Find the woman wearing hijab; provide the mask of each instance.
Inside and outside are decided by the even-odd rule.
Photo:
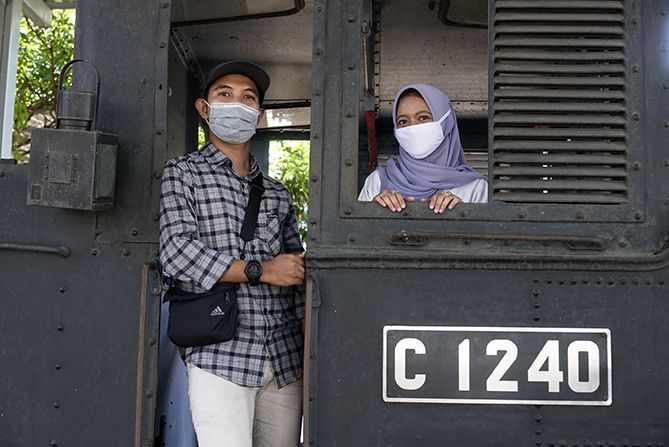
[[[395,212],[401,212],[406,206],[406,202],[419,201],[424,202],[436,213],[442,213],[447,209],[452,209],[459,203],[487,203],[487,182],[484,176],[472,169],[466,161],[461,144],[455,116],[448,97],[440,90],[428,84],[411,84],[400,89],[396,96],[393,110],[394,134],[400,145],[399,157],[390,159],[386,165],[379,167],[369,175],[358,198],[362,201],[373,201]]]

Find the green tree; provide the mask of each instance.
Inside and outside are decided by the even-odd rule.
[[[21,18],[14,119],[13,142],[12,149],[14,158],[21,163],[27,161],[30,141],[30,129],[37,127],[55,127],[55,107],[58,85],[58,75],[63,66],[72,59],[74,42],[74,10],[54,10],[52,26],[48,28],[40,28],[27,17]]]
[[[307,230],[309,159],[310,141],[287,141],[271,141],[270,146],[269,175],[274,178],[278,179],[290,191],[303,243],[307,242]]]

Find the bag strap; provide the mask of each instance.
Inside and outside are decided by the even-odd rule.
[[[243,241],[243,245],[240,256],[240,260],[245,258],[245,250],[247,242],[253,239],[257,222],[261,200],[265,189],[263,183],[263,176],[261,171],[259,171],[255,178],[251,181],[249,198],[240,234]]]

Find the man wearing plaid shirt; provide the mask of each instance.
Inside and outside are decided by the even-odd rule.
[[[160,257],[165,274],[178,282],[180,289],[196,292],[208,291],[218,282],[238,283],[239,325],[235,338],[227,342],[183,349],[182,354],[188,373],[188,391],[194,426],[200,447],[219,446],[252,446],[293,447],[298,446],[302,411],[302,375],[304,296],[300,288],[305,276],[304,254],[289,193],[283,185],[264,176],[264,192],[260,208],[255,236],[245,247],[240,235],[252,180],[261,172],[257,162],[249,152],[251,137],[264,112],[261,105],[269,83],[269,76],[257,65],[243,61],[232,61],[214,67],[195,106],[209,130],[209,143],[196,152],[170,160],[165,166],[161,188]]]

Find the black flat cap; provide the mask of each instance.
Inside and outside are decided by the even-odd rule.
[[[206,98],[210,87],[220,77],[230,74],[238,74],[246,76],[254,82],[259,89],[260,103],[264,100],[265,93],[269,87],[270,83],[270,79],[268,75],[262,68],[255,64],[247,61],[239,60],[234,60],[219,64],[210,70],[207,80],[202,91],[202,97]]]

